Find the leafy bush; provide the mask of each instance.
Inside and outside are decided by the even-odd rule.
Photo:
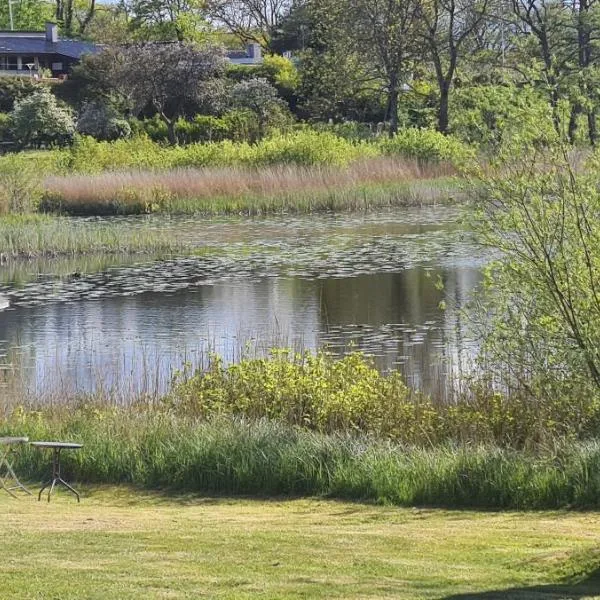
[[[307,129],[284,135],[276,135],[263,140],[256,148],[256,155],[255,160],[257,164],[276,164],[321,165],[331,165],[344,166],[357,159],[378,156],[378,149],[373,145],[365,143],[353,143],[330,133],[320,133]]]
[[[528,86],[517,87],[510,83],[499,85],[477,85],[458,87],[452,95],[452,130],[455,135],[466,142],[487,147],[500,145],[516,133],[521,137],[528,132],[533,138],[540,138],[553,130],[552,113],[550,105],[540,92]]]
[[[2,158],[2,163],[0,182],[0,214],[13,213],[26,213],[34,211],[37,207],[42,197],[42,188],[35,161],[32,157],[27,160],[22,160],[18,155],[8,155]]]
[[[12,141],[12,124],[11,119],[9,114],[3,113],[0,112],[0,142],[8,142]]]
[[[482,357],[488,370],[508,386],[523,389],[538,403],[561,402],[564,412],[554,418],[585,421],[584,414],[595,407],[600,397],[600,300],[597,286],[600,279],[600,192],[598,186],[600,159],[597,155],[579,164],[564,146],[548,144],[541,148],[534,145],[505,148],[497,164],[490,165],[475,183],[478,192],[477,211],[473,226],[486,247],[495,249],[497,258],[486,268],[482,294],[477,305],[483,316],[480,333],[485,341]]]
[[[242,415],[253,418],[281,419],[288,423],[322,431],[351,430],[388,434],[390,426],[395,427],[392,416],[408,399],[409,391],[397,373],[393,376],[383,377],[362,354],[355,353],[336,361],[324,353],[291,356],[288,351],[275,351],[266,359],[245,360],[226,369],[219,358],[214,358],[208,372],[203,372],[176,387],[173,397],[176,404],[186,413],[205,417],[216,414]]]
[[[0,77],[0,112],[9,112],[14,109],[15,103],[33,94],[41,88],[42,84],[38,83],[30,78],[26,77],[20,77],[8,76],[6,77]]]
[[[466,161],[474,156],[473,150],[468,146],[453,136],[445,135],[433,130],[425,129],[410,128],[399,131],[393,138],[381,137],[377,144],[381,152],[388,155],[398,155],[423,161],[448,161],[460,167]]]
[[[105,104],[98,102],[88,102],[83,104],[80,111],[77,123],[77,129],[79,133],[91,136],[99,140],[114,140],[122,138],[128,138],[131,134],[131,127],[125,119],[121,118],[114,108]]]
[[[242,81],[234,86],[231,93],[234,106],[240,109],[252,112],[256,117],[258,125],[258,137],[262,138],[269,129],[280,128],[291,122],[291,116],[282,100],[278,96],[277,91],[266,79],[259,78]]]
[[[489,443],[520,448],[539,445],[558,438],[595,436],[600,424],[600,403],[581,401],[577,405],[563,402],[562,398],[552,398],[540,403],[517,391],[507,397],[484,383],[472,384],[470,396],[458,399],[454,404],[440,405],[408,390],[397,371],[382,375],[376,370],[370,360],[360,353],[354,353],[338,360],[325,353],[295,355],[287,350],[277,350],[265,359],[247,359],[227,367],[216,357],[206,372],[200,372],[175,386],[170,398],[170,405],[175,407],[183,414],[205,418],[220,415],[275,419],[322,432],[360,432],[411,444],[424,445],[444,443],[451,441]]]
[[[47,146],[62,146],[72,143],[75,132],[75,122],[69,110],[59,106],[55,97],[45,88],[40,88],[26,98],[17,102],[11,114],[14,137],[22,147],[32,146],[36,147]]]

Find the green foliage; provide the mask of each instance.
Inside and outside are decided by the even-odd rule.
[[[360,158],[370,158],[378,155],[378,150],[375,146],[359,142],[353,143],[330,133],[319,133],[306,129],[287,135],[276,135],[266,139],[260,144],[256,146],[254,160],[256,164],[284,164],[313,165],[334,165],[341,166],[346,165]]]
[[[279,419],[294,425],[299,425],[320,431],[353,430],[387,435],[393,433],[388,428],[400,426],[392,417],[410,396],[408,390],[398,374],[385,378],[358,352],[336,361],[325,353],[292,355],[286,351],[273,351],[267,359],[244,360],[226,368],[218,358],[214,357],[209,369],[177,386],[173,395],[173,402],[186,413],[204,417],[215,414],[242,415],[251,418]]]
[[[62,146],[72,142],[75,131],[75,122],[69,110],[59,106],[55,98],[47,88],[39,88],[35,93],[17,102],[11,114],[13,133],[16,140],[23,147],[32,146],[36,147],[57,145]]]
[[[99,140],[114,140],[122,138],[128,138],[131,134],[131,127],[127,121],[121,117],[114,108],[109,105],[98,102],[88,102],[83,104],[80,111],[77,122],[77,129],[80,134],[92,136]]]
[[[498,85],[468,85],[456,89],[453,95],[453,101],[451,129],[458,138],[469,143],[487,147],[495,147],[517,136],[522,139],[526,136],[533,138],[546,138],[553,133],[552,112],[547,99],[537,90],[529,86],[517,87],[509,83]]]
[[[63,456],[64,473],[67,477],[90,483],[130,483],[151,488],[167,488],[214,494],[295,495],[316,495],[410,506],[476,507],[526,509],[554,509],[566,507],[597,508],[600,496],[600,447],[597,443],[557,445],[550,451],[537,453],[504,450],[488,446],[448,446],[420,449],[397,445],[361,435],[325,435],[287,426],[273,421],[221,418],[204,421],[157,409],[104,407],[84,404],[80,406],[35,410],[17,409],[0,421],[0,435],[26,435],[33,439],[66,439],[83,443],[82,450]],[[15,456],[17,472],[26,478],[39,479],[47,476],[47,456],[35,449],[26,447]]]
[[[16,102],[25,98],[31,95],[40,89],[43,85],[27,77],[4,76],[6,77],[0,77],[0,112],[9,112],[13,110]]]
[[[12,25],[16,31],[36,31],[43,30],[45,22],[53,19],[54,13],[52,4],[41,0],[21,0],[18,2],[14,2],[11,7],[13,16]],[[11,24],[8,3],[2,3],[0,6],[0,30],[9,30]]]
[[[482,333],[485,339],[484,354],[488,370],[496,370],[508,385],[527,390],[532,397],[544,402],[560,399],[566,412],[574,418],[597,405],[600,385],[600,345],[598,341],[600,318],[597,285],[600,275],[600,229],[596,216],[600,210],[600,195],[597,185],[600,163],[596,154],[587,161],[568,153],[564,147],[527,145],[523,149],[516,146],[505,148],[501,161],[477,180],[477,189],[480,197],[475,225],[482,242],[500,254],[486,269],[480,308],[486,317]]]
[[[278,97],[277,90],[266,79],[259,78],[242,81],[233,86],[231,93],[233,103],[238,109],[249,111],[255,115],[258,123],[258,136],[263,137],[270,129],[283,128],[291,120],[286,107],[282,100]],[[251,137],[249,141],[254,141]]]
[[[36,210],[42,197],[42,188],[37,171],[37,167],[34,160],[24,161],[13,155],[6,155],[2,161],[2,175],[0,179],[0,214],[13,213],[27,213]]]
[[[453,136],[445,135],[435,131],[426,129],[409,128],[398,132],[393,138],[381,137],[377,145],[383,154],[390,155],[398,155],[423,161],[448,161],[458,166],[462,166],[468,160],[474,158],[474,152],[471,148]]]
[[[12,141],[12,124],[11,119],[9,114],[4,113],[0,112],[0,142],[4,142],[4,143]]]
[[[488,384],[471,384],[471,395],[448,405],[433,404],[430,400],[408,390],[398,372],[381,375],[362,353],[354,353],[337,360],[325,353],[296,355],[280,349],[264,359],[247,359],[226,368],[216,356],[206,372],[200,372],[175,386],[168,404],[183,414],[205,418],[220,415],[275,419],[322,432],[361,432],[410,444],[425,445],[459,441],[463,442],[490,443],[519,448],[547,443],[557,438],[594,436],[600,430],[600,403],[580,402],[576,405],[567,405],[559,398],[552,398],[543,403],[534,402],[524,393],[515,392],[508,396],[498,393]]]
[[[261,70],[266,78],[277,87],[280,93],[289,94],[295,92],[299,85],[300,81],[300,77],[297,69],[292,61],[279,55],[266,55],[261,66]],[[260,71],[258,76],[263,76]]]

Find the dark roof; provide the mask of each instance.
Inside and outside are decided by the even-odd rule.
[[[45,38],[37,37],[19,37],[3,36],[0,32],[0,54],[34,55],[51,54],[56,54],[72,58],[78,59],[84,54],[97,52],[100,49],[95,45],[91,43],[72,40],[60,40],[56,43],[48,42]]]
[[[236,58],[240,59],[245,58],[249,58],[247,51],[243,51],[231,50],[233,51],[228,51],[226,52],[226,56],[231,59],[235,59]]]

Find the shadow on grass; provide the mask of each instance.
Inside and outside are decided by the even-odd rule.
[[[512,588],[485,592],[460,594],[445,597],[441,600],[581,600],[592,597],[600,597],[600,566],[578,583],[555,584],[526,587]]]

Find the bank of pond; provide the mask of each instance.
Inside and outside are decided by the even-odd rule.
[[[432,447],[407,446],[353,432],[324,434],[266,419],[220,418],[200,420],[155,410],[115,409],[86,406],[68,410],[42,411],[16,410],[0,421],[0,435],[27,435],[32,439],[65,439],[84,443],[81,451],[64,455],[63,472],[71,479],[86,483],[126,483],[147,488],[221,495],[270,496],[317,496],[409,506],[431,506],[464,508],[517,509],[600,508],[600,442],[558,442],[546,448],[519,450],[491,445],[449,444]],[[47,465],[43,456],[31,449],[20,449],[15,458],[14,468],[24,479],[37,480],[46,475]]]

